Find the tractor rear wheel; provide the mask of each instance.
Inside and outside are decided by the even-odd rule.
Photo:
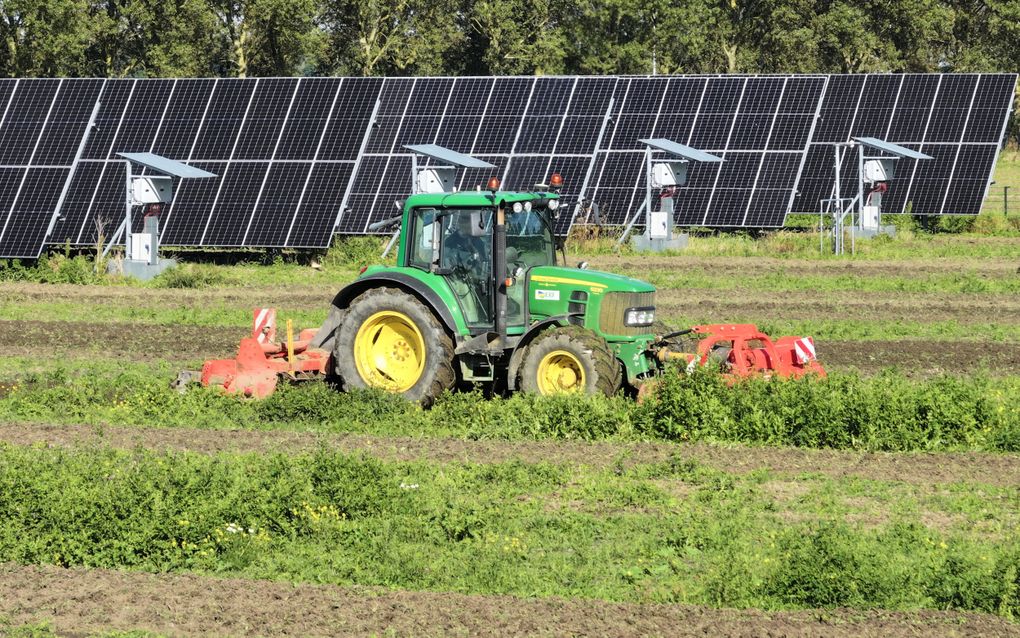
[[[549,330],[539,335],[526,349],[521,365],[518,386],[525,392],[546,395],[579,392],[591,394],[600,393],[609,396],[615,394],[622,384],[622,367],[609,348],[605,340],[588,330],[573,325]]]
[[[407,399],[429,405],[441,393],[454,385],[456,378],[453,366],[454,348],[452,340],[434,314],[415,297],[393,288],[380,288],[367,291],[355,299],[348,308],[337,334],[334,352],[336,372],[345,388],[378,388],[403,395]]]

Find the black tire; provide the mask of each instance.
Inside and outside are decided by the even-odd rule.
[[[544,390],[539,379],[539,371],[543,360],[559,351],[569,353],[581,365],[584,375],[584,391],[588,394],[600,393],[610,397],[621,388],[623,377],[622,366],[610,350],[605,340],[591,331],[575,326],[568,326],[550,329],[537,336],[533,342],[527,346],[521,363],[518,386],[524,392],[539,394],[551,394]]]
[[[395,288],[378,288],[367,291],[352,301],[343,318],[343,322],[337,332],[333,354],[336,373],[345,389],[379,387],[362,377],[355,359],[355,343],[362,325],[377,313],[388,311],[400,313],[412,321],[423,339],[425,353],[424,363],[420,376],[412,387],[399,393],[409,400],[429,405],[445,390],[453,387],[456,380],[454,368],[454,347],[452,339],[430,309],[413,296]]]

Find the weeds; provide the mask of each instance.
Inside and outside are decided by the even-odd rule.
[[[732,388],[721,375],[699,371],[693,375],[666,374],[656,394],[640,404],[627,397],[572,396],[546,397],[522,395],[484,400],[479,393],[447,394],[428,411],[384,392],[338,393],[325,384],[283,385],[266,401],[251,401],[200,388],[181,395],[169,389],[168,379],[155,372],[136,371],[72,377],[59,369],[47,373],[26,375],[0,397],[0,420],[79,424],[172,427],[274,429],[513,440],[530,439],[713,441],[857,450],[912,451],[974,450],[1020,452],[1020,378],[944,377],[913,381],[891,371],[866,379],[854,374],[832,374],[826,379],[774,380],[752,379]]]
[[[797,523],[770,513],[757,489],[764,476],[737,477],[682,468],[682,475],[663,480],[689,480],[690,497],[678,499],[650,484],[641,470],[617,472],[510,462],[491,465],[395,463],[325,451],[295,455],[203,455],[8,447],[0,444],[0,561],[227,574],[260,578],[526,596],[545,595],[761,608],[880,607],[891,609],[931,608],[987,611],[1010,617],[1020,612],[1016,566],[1020,553],[1015,537],[993,541],[965,531],[930,529],[906,514],[876,528],[851,525],[818,512]],[[849,485],[825,479],[817,493],[848,495]],[[917,509],[917,502],[903,496],[886,504],[890,511]],[[1007,517],[1010,513],[1000,504],[979,508],[986,516]]]
[[[185,289],[198,289],[226,285],[230,283],[231,279],[227,274],[226,270],[207,265],[193,264],[175,266],[163,272],[153,280],[151,285],[158,288]]]

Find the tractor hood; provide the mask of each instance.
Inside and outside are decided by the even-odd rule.
[[[598,294],[608,292],[630,292],[651,293],[655,292],[655,287],[647,282],[621,275],[594,270],[553,266],[534,267],[530,272],[529,279],[533,288],[549,285],[558,289],[562,288],[583,290],[593,294]]]

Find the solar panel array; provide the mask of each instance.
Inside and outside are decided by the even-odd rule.
[[[1016,75],[962,75],[369,78],[150,79],[28,79],[0,81],[0,256],[35,257],[46,243],[83,245],[94,242],[98,220],[110,234],[124,217],[126,167],[118,152],[153,152],[216,173],[217,178],[179,181],[175,201],[162,215],[163,242],[174,246],[327,247],[334,233],[363,234],[371,222],[393,215],[393,202],[411,192],[411,160],[404,144],[433,143],[479,157],[497,166],[505,188],[526,189],[557,171],[564,175],[567,206],[582,200],[598,203],[605,220],[619,224],[635,211],[644,197],[644,154],[638,138],[663,137],[724,157],[722,165],[692,165],[676,206],[679,225],[781,227],[790,209],[813,212],[832,189],[832,144],[855,136],[874,136],[926,152],[937,159],[922,164],[903,159],[884,209],[929,214],[978,212],[1009,114]],[[461,189],[486,182],[489,170],[463,169],[458,178]],[[843,159],[844,190],[853,190],[857,160]],[[88,128],[89,116],[99,102],[95,128]]]
[[[380,94],[380,109],[353,186],[349,209],[340,222],[339,233],[362,233],[370,223],[393,215],[393,201],[408,196],[411,184],[411,158],[403,145],[432,143],[485,160],[499,168],[497,173],[505,189],[526,189],[546,180],[552,172],[559,172],[565,179],[564,198],[573,201],[580,194],[586,172],[591,164],[617,79],[610,77],[491,77],[483,78],[421,78],[387,79]],[[463,189],[485,183],[491,175],[489,169],[461,169],[457,184]]]
[[[595,185],[590,198],[599,204],[603,217],[610,223],[624,223],[644,198],[646,179],[644,147],[638,140],[653,137],[669,139],[724,158],[723,164],[690,164],[687,183],[676,199],[677,224],[684,225],[727,227],[739,226],[762,227],[781,226],[789,209],[826,82],[824,77],[798,76],[774,77],[646,77],[621,79],[617,89],[618,100],[613,113],[614,126],[597,154]]]
[[[162,216],[163,243],[200,246],[269,246],[320,247],[328,244],[369,124],[381,80],[357,78],[249,79],[108,80],[104,84],[96,128],[89,137],[79,172],[84,174],[74,181],[51,241],[78,244],[94,242],[96,218],[106,219],[109,233],[123,215],[126,165],[118,152],[150,152],[194,165],[218,176],[210,179],[180,181],[174,202]]]
[[[1012,105],[1017,76],[1012,74],[870,74],[831,76],[793,210],[800,212],[817,212],[820,200],[833,196],[835,177],[833,144],[863,136],[879,138],[932,156],[934,160],[899,159],[892,187],[882,200],[883,212],[930,215],[949,214],[978,214],[986,194]],[[846,153],[844,148],[840,156],[841,195],[856,193],[858,166],[857,153]]]

